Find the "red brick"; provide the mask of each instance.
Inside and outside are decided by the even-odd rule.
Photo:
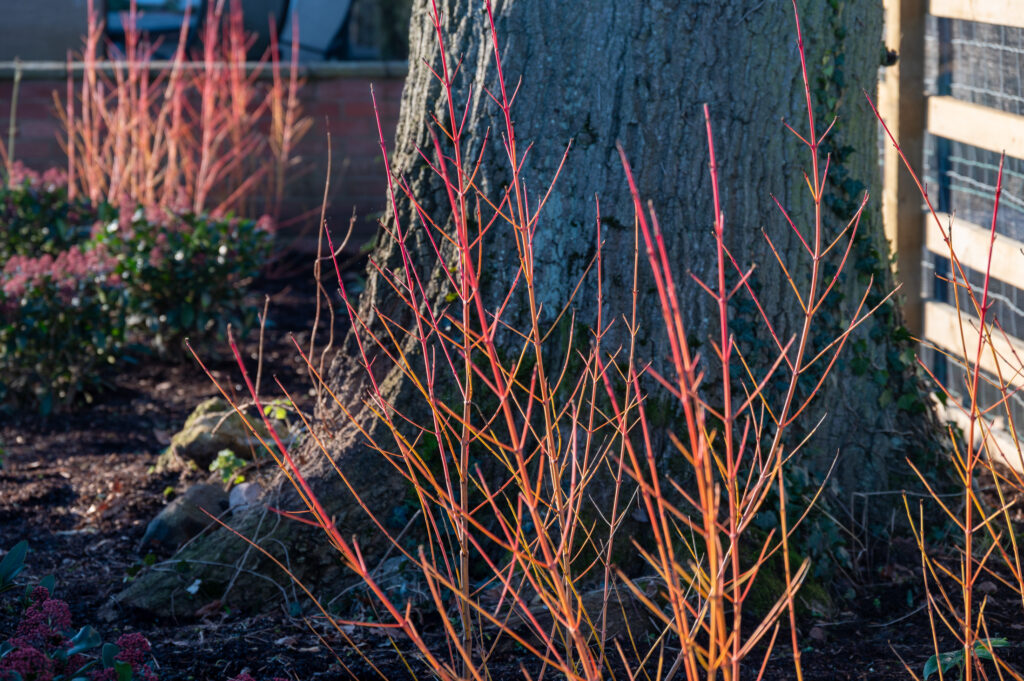
[[[332,121],[340,116],[342,109],[339,101],[332,99],[319,99],[303,103],[303,109],[305,114],[314,118],[314,125],[323,125],[325,117],[331,119]]]
[[[356,224],[359,243],[374,234],[376,227],[371,217],[384,209],[386,183],[370,92],[372,82],[380,113],[386,143],[392,147],[403,85],[403,79],[373,79],[360,77],[310,81],[300,95],[305,114],[313,118],[313,126],[296,150],[304,159],[305,173],[295,175],[282,206],[282,219],[286,221],[319,208],[326,174],[326,131],[330,130],[334,153],[332,185],[328,213],[331,223],[339,228],[347,225],[354,206],[358,215]],[[53,92],[57,91],[63,100],[67,84],[62,78],[48,81],[23,81],[19,93],[18,117],[19,135],[15,150],[15,156],[33,168],[66,167],[67,161],[57,141],[57,134],[63,134],[54,110]],[[11,95],[11,81],[0,82],[0,128],[5,130]],[[290,234],[297,234],[311,225],[315,228],[317,216],[299,221],[288,229]]]
[[[38,100],[23,101],[19,99],[16,114],[16,119],[20,121],[36,119],[52,121],[52,125],[59,127],[59,123],[56,114],[56,110],[52,102],[46,102]],[[9,115],[10,107],[10,102],[5,102],[0,105],[0,111],[5,119]]]
[[[59,134],[61,134],[61,127],[58,121],[52,118],[31,117],[24,115],[18,115],[16,122],[18,134],[26,138],[53,139]]]
[[[373,103],[368,97],[361,100],[355,99],[347,100],[342,103],[342,114],[345,119],[351,121],[357,121],[362,119],[371,120],[375,120],[376,116]]]

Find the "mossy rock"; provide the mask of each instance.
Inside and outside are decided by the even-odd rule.
[[[201,484],[189,488],[184,495],[173,500],[150,522],[139,546],[140,551],[152,548],[174,550],[215,522],[212,518],[220,518],[229,507],[229,496],[220,485]]]
[[[263,447],[259,440],[269,441],[270,435],[261,419],[257,417],[249,417],[249,422],[261,439],[256,437],[235,410],[223,398],[215,397],[204,401],[196,407],[186,421],[181,431],[173,436],[168,450],[160,458],[157,464],[158,471],[181,470],[189,466],[189,461],[201,470],[207,470],[220,451],[228,449],[241,459],[252,460],[254,451],[258,455]]]

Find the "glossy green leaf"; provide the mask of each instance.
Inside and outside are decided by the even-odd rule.
[[[106,643],[102,646],[100,658],[104,668],[109,668],[114,666],[116,656],[120,651],[120,649],[116,644]]]
[[[99,647],[103,643],[99,632],[89,625],[81,628],[75,636],[70,641],[70,646],[67,651],[68,657]]]
[[[0,590],[6,590],[4,589],[24,568],[24,562],[28,551],[29,545],[27,541],[22,540],[9,550],[2,560],[0,560]]]

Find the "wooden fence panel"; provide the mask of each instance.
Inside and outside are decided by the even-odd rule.
[[[961,176],[975,155],[959,158],[956,168],[949,165],[961,148],[973,149],[978,154],[1003,153],[1014,159],[1024,159],[1024,116],[991,107],[1002,106],[1015,111],[1014,98],[1024,97],[1024,89],[993,87],[988,80],[1017,77],[1024,82],[1024,67],[981,73],[970,69],[993,67],[982,59],[976,63],[956,50],[970,49],[975,35],[992,35],[991,27],[960,26],[944,20],[938,23],[938,68],[936,88],[941,93],[955,92],[960,99],[949,96],[926,97],[924,87],[925,27],[928,16],[1009,27],[991,40],[991,49],[1005,51],[992,63],[1001,66],[1007,50],[1014,54],[1014,31],[1024,28],[1024,0],[886,0],[886,46],[899,52],[898,66],[884,69],[879,89],[880,111],[920,176],[924,179],[925,140],[934,140],[931,180],[938,176],[939,186],[927,186],[937,209],[952,211],[959,206],[956,192],[980,195],[993,191],[991,176],[982,180]],[[961,379],[958,368],[966,357],[972,363],[978,351],[979,321],[970,309],[958,309],[944,300],[959,293],[936,289],[937,300],[926,298],[922,263],[950,256],[950,250],[932,216],[922,213],[922,199],[916,187],[910,183],[895,152],[888,148],[884,161],[883,212],[888,236],[897,254],[897,280],[903,283],[908,327],[929,346],[937,348],[938,355],[923,355],[944,378],[955,393]],[[1012,315],[1024,315],[1019,309],[1024,291],[1024,246],[1017,228],[1011,229],[1017,240],[998,232],[993,247],[990,227],[940,213],[939,218],[950,236],[957,261],[974,272],[971,280],[988,271],[996,285],[1000,309]],[[991,343],[981,354],[980,367],[987,375],[1015,388],[1024,389],[1024,340],[1003,334],[995,325],[990,325]],[[958,87],[950,88],[950,71],[953,67],[970,71],[956,73]],[[1024,402],[1010,406],[1024,421]],[[971,205],[973,220],[984,221],[977,205]],[[963,101],[976,96],[992,106]],[[978,173],[994,172],[979,163]],[[1014,460],[1013,465],[1024,471],[1024,462]]]
[[[959,359],[964,356],[965,348],[968,357],[973,361],[978,349],[978,319],[965,310],[961,310],[959,316],[955,307],[950,304],[928,300],[925,305],[925,335],[927,340],[950,353],[951,357]],[[1010,337],[1004,337],[997,329],[991,328],[992,344],[982,350],[980,363],[982,370],[993,376],[999,376],[1010,385],[1017,388],[1024,387],[1024,375],[1019,370],[1024,359],[1024,341]],[[993,357],[993,347],[997,355]]]
[[[947,96],[928,98],[927,114],[928,118],[928,130],[934,135],[999,153],[1003,152],[1016,158],[1024,158],[1024,117],[952,98]]]
[[[922,105],[924,64],[925,0],[885,0],[886,45],[900,56],[895,63],[884,70],[879,86],[879,109],[888,126],[909,158],[922,158],[925,126],[925,109]],[[920,334],[923,327],[921,302],[922,272],[921,254],[923,241],[922,224],[920,217],[920,196],[915,183],[891,144],[886,144],[884,163],[883,219],[887,238],[896,254],[896,273],[902,288],[904,322],[911,333]]]
[[[951,237],[954,251],[960,264],[977,272],[985,272],[989,262],[990,229],[961,220],[956,220],[947,214],[939,214],[939,218],[947,232]],[[997,234],[990,272],[991,276],[998,280],[1014,284],[1023,283],[1024,257],[1021,253],[1024,248],[1024,243],[1005,236]],[[929,224],[925,227],[927,251],[949,258],[949,247],[945,242],[940,231],[931,219],[927,217]]]
[[[987,23],[1015,27],[1024,27],[1024,3],[1020,0],[931,0],[930,13],[940,17]]]

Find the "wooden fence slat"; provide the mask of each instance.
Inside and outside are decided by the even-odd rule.
[[[960,324],[955,307],[946,303],[927,301],[925,305],[925,339],[952,353],[954,357],[961,357],[964,348],[961,342]],[[1015,387],[1024,387],[1024,374],[1018,371],[1020,363],[1024,362],[1024,341],[1011,337],[1009,343],[996,329],[993,333],[993,343],[1000,358],[997,364],[988,346],[982,351],[981,368],[992,376],[997,375],[997,368],[1001,371],[1003,378]],[[963,327],[968,354],[972,362],[977,353],[978,331],[978,319],[964,312]],[[1013,352],[1018,353],[1015,359]]]
[[[1007,155],[1024,159],[1024,117],[971,103],[961,101],[945,96],[928,98],[928,130],[935,135],[999,153],[1005,151]]]
[[[986,453],[990,459],[1000,462],[1020,473],[1024,473],[1024,461],[1018,451],[1016,442],[1006,427],[1005,411],[1000,408],[990,415],[995,418],[981,417],[986,423],[985,429],[975,428],[973,444],[976,450],[982,446],[983,438],[987,440]],[[952,404],[942,405],[938,400],[934,400],[935,407],[940,416],[940,422],[952,422],[959,426],[965,435],[970,431],[970,419],[959,407]],[[1019,435],[1024,435],[1019,429],[1019,424],[1014,423]]]
[[[927,98],[927,129],[933,135],[1024,160],[1024,117],[943,96]],[[950,235],[954,252],[962,265],[978,272],[988,272],[995,279],[1019,286],[1024,268],[1024,244],[1005,236],[997,235],[993,246],[989,228],[956,219],[950,228],[950,215],[940,213],[939,218]],[[978,319],[964,311],[961,317],[954,306],[929,299],[923,306],[923,339],[959,359],[965,353],[970,363],[978,356]],[[1011,27],[1024,28],[1024,0],[929,0],[928,12],[937,17]],[[1000,376],[1014,388],[1024,388],[1024,341],[1003,335],[998,329],[991,328],[991,346],[984,347],[980,356],[981,369],[991,376]],[[1024,471],[1024,461],[1011,434],[997,428],[991,432],[990,455],[1020,471]],[[931,216],[925,214],[922,239],[926,250],[949,258],[949,247]],[[946,416],[956,416],[957,408],[947,408]],[[892,178],[886,175],[887,191]],[[989,264],[989,248],[994,251]],[[887,0],[898,4],[901,0]]]
[[[935,16],[1007,26],[1024,27],[1024,3],[1019,0],[931,0],[930,11]]]
[[[891,132],[907,156],[915,161],[923,157],[925,118],[923,87],[925,55],[924,43],[926,0],[885,0],[885,45],[899,54],[899,60],[883,69],[878,89],[879,110]],[[910,173],[904,166],[893,145],[884,144],[884,190],[882,196],[883,219],[886,236],[896,257],[896,279],[902,284],[904,323],[913,334],[921,334],[923,309],[921,304],[923,223],[920,211],[921,197]]]
[[[983,274],[988,266],[988,256],[990,237],[990,229],[959,219],[954,219],[951,233],[949,229],[950,219],[949,214],[939,213],[939,218],[944,228],[951,234],[954,250],[961,264]],[[1024,243],[997,233],[990,271],[992,277],[1019,287],[1024,287],[1024,255],[1020,252],[1024,247]],[[930,251],[944,257],[949,257],[949,250],[938,228],[930,217],[926,217],[926,247]]]

